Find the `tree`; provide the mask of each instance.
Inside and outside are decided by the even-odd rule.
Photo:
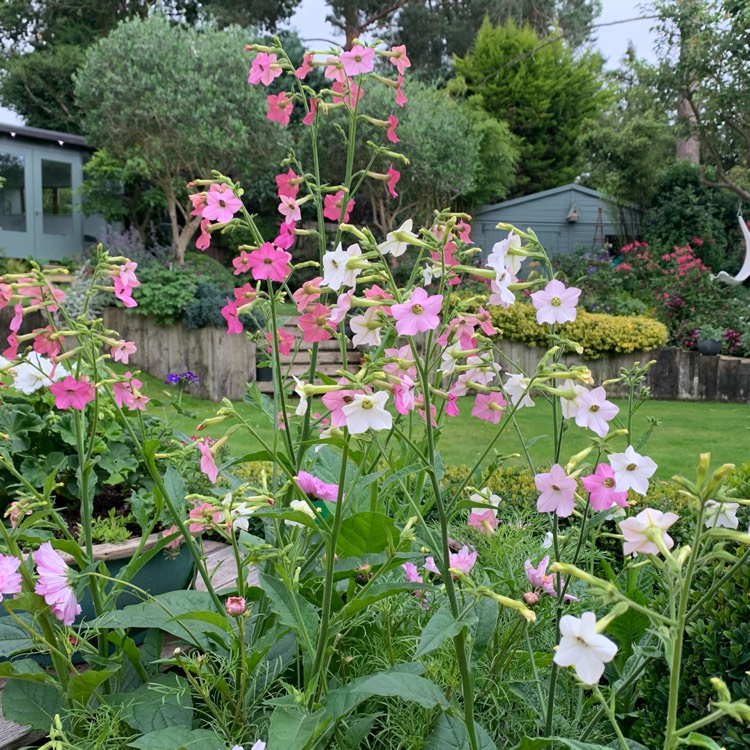
[[[76,101],[84,113],[84,131],[92,143],[123,162],[136,157],[142,159],[151,178],[164,195],[172,230],[175,255],[180,263],[200,220],[188,214],[184,186],[188,180],[209,175],[214,168],[233,178],[246,175],[255,162],[268,163],[281,158],[286,149],[286,131],[266,119],[263,93],[246,84],[248,61],[243,49],[249,38],[237,27],[222,31],[212,27],[200,31],[172,24],[157,15],[124,23],[89,49],[84,65],[75,78]]]
[[[581,153],[577,142],[585,123],[598,114],[609,98],[601,79],[602,59],[600,55],[587,52],[575,56],[569,45],[556,36],[543,39],[529,27],[520,28],[512,21],[498,27],[485,21],[470,52],[463,58],[456,60],[456,70],[469,94],[480,98],[486,112],[501,121],[507,122],[512,133],[521,139],[518,180],[515,194],[523,195],[558,186],[574,179],[578,174],[581,163]]]
[[[700,145],[702,164],[702,178],[707,185],[727,188],[746,201],[750,201],[750,185],[747,180],[747,170],[750,166],[750,50],[750,5],[744,0],[661,0],[656,5],[661,19],[658,26],[660,67],[659,88],[664,104],[671,109],[681,105],[678,123],[683,135],[697,137]]]

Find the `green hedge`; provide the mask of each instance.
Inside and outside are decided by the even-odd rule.
[[[558,329],[561,336],[581,344],[584,358],[598,359],[608,355],[652,350],[665,345],[667,341],[667,329],[661,322],[642,316],[617,316],[587,312],[579,309],[575,322],[563,324]],[[535,308],[530,304],[518,303],[506,309],[498,307],[492,309],[493,324],[498,328],[502,337],[511,341],[519,341],[534,346],[545,347],[549,346],[548,327],[537,324]]]

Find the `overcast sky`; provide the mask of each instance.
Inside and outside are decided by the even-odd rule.
[[[616,67],[631,40],[639,56],[651,62],[656,62],[653,47],[653,35],[650,30],[651,20],[634,20],[626,23],[604,26],[596,30],[597,45],[608,61],[607,67]],[[303,0],[290,24],[297,28],[305,39],[320,38],[340,43],[341,38],[331,26],[325,22],[326,5],[324,0]],[[597,23],[607,24],[637,18],[648,14],[643,2],[635,0],[602,0],[603,11]],[[21,120],[10,110],[0,107],[0,122],[10,124],[20,124]]]

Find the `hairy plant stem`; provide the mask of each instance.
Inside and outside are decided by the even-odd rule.
[[[619,726],[616,716],[602,694],[598,685],[594,685],[593,691],[597,699],[600,703],[604,712],[607,716],[614,730],[620,745],[623,750],[629,750],[629,746]]]

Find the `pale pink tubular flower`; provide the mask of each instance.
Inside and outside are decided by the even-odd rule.
[[[277,343],[279,354],[285,356],[290,354],[294,343],[295,337],[291,334],[286,333],[282,328],[277,331]],[[273,337],[270,332],[266,332],[265,336],[269,344],[273,345]],[[273,351],[272,346],[270,346],[265,349],[269,354]]]
[[[298,312],[302,312],[311,303],[318,299],[322,293],[321,286],[323,279],[319,276],[311,280],[304,282],[301,287],[296,290],[292,296],[296,304]]]
[[[7,338],[8,347],[2,352],[2,356],[7,359],[10,360],[17,358],[19,342],[17,334],[11,331]]]
[[[629,555],[634,553],[649,554],[659,554],[661,550],[651,536],[657,536],[661,538],[666,549],[671,549],[674,545],[674,541],[666,532],[680,517],[672,512],[663,513],[654,509],[646,508],[638,514],[619,523],[624,540],[624,554]]]
[[[279,213],[286,219],[284,223],[293,225],[297,222],[301,221],[301,209],[298,203],[295,199],[285,195],[281,195],[278,209]]]
[[[242,286],[234,289],[234,294],[236,302],[243,305],[254,301],[257,296],[257,292],[253,286],[249,283],[247,283]]]
[[[549,556],[545,556],[540,562],[536,569],[533,567],[529,559],[526,560],[524,565],[526,574],[529,581],[534,588],[540,589],[546,594],[553,597],[557,597],[557,594],[554,583],[555,579],[553,575],[547,574],[547,569],[549,562]],[[563,599],[571,601],[579,601],[576,597],[569,594],[565,594]]]
[[[399,120],[391,113],[388,118],[388,126],[386,136],[389,141],[393,143],[398,143],[401,141],[396,134],[396,127],[398,126]]]
[[[246,250],[242,250],[239,256],[237,256],[231,261],[234,268],[234,275],[238,275],[249,272],[251,269],[250,255]]]
[[[605,437],[609,429],[609,422],[619,413],[619,407],[606,399],[606,393],[604,388],[600,386],[588,391],[584,389],[579,391],[576,398],[577,408],[575,419],[578,426],[590,429],[600,437]]]
[[[192,523],[189,524],[189,530],[191,534],[196,533],[200,533],[214,525],[218,525],[221,521],[222,517],[222,513],[215,508],[212,504],[204,502],[190,510],[188,516]]]
[[[403,75],[399,75],[397,80],[396,97],[396,104],[402,108],[408,101],[408,99],[403,92],[402,86],[403,84]]]
[[[303,61],[301,65],[295,70],[295,75],[299,80],[304,80],[311,71],[312,73],[313,67],[312,63],[313,61],[313,55],[309,53],[304,53],[303,57]]]
[[[398,194],[395,189],[396,185],[400,179],[401,174],[398,170],[394,169],[390,164],[387,172],[388,178],[388,190],[390,194],[393,198],[397,198]]]
[[[267,279],[274,282],[283,283],[291,270],[289,263],[292,257],[290,253],[276,248],[270,243],[266,242],[259,249],[250,252],[248,262],[254,279],[259,280]]]
[[[189,212],[191,216],[202,216],[203,211],[206,206],[206,193],[202,192],[190,194],[188,197],[191,202],[193,211]]]
[[[76,616],[81,613],[81,608],[76,599],[74,591],[70,584],[71,571],[60,555],[52,547],[51,542],[44,542],[32,556],[37,567],[38,579],[34,592],[44,597],[46,603],[50,606],[52,614],[66,626],[72,625]]]
[[[290,249],[294,244],[296,239],[294,225],[284,222],[280,226],[279,233],[272,243],[272,244],[278,248],[286,250]]]
[[[286,174],[280,174],[275,177],[275,181],[277,185],[277,194],[279,197],[284,196],[294,199],[296,198],[299,192],[299,184],[300,176],[295,173],[293,169],[290,168]]]
[[[576,480],[567,476],[564,470],[559,464],[554,464],[548,473],[540,473],[535,476],[535,484],[540,493],[537,503],[537,510],[544,513],[554,512],[560,517],[567,517],[572,514],[575,504],[575,492],[577,485]]]
[[[11,301],[13,295],[13,291],[11,287],[4,283],[0,283],[0,309],[2,309],[8,305]]]
[[[318,342],[327,340],[333,338],[333,332],[330,327],[330,312],[328,308],[321,304],[317,304],[308,312],[298,317],[297,324],[303,333],[303,341],[308,342]]]
[[[331,502],[338,502],[339,485],[326,483],[316,477],[308,472],[300,471],[296,478],[297,483],[302,492],[316,499]]]
[[[471,415],[494,424],[498,424],[502,417],[503,412],[507,405],[506,401],[501,392],[492,392],[485,394],[481,393],[477,394]]]
[[[477,312],[473,316],[476,321],[487,336],[493,336],[497,334],[497,331],[492,324],[491,320],[491,316],[489,312],[480,306]]]
[[[212,483],[216,483],[218,476],[218,468],[215,462],[210,446],[209,439],[207,438],[202,441],[196,443],[201,454],[200,469],[209,479]]]
[[[366,74],[372,72],[374,68],[375,56],[375,50],[372,48],[367,48],[360,45],[354,45],[351,50],[342,53],[339,58],[346,74],[352,77],[361,74]]]
[[[130,355],[137,353],[137,348],[134,342],[130,341],[119,340],[111,349],[111,354],[114,361],[123,363],[124,364],[128,364]]]
[[[289,124],[293,107],[293,99],[288,96],[287,92],[283,91],[277,95],[270,95],[267,97],[268,107],[267,119],[277,122],[285,126]]]
[[[465,575],[469,575],[476,562],[478,554],[476,550],[470,552],[468,546],[464,545],[457,553],[449,552],[449,568],[453,571],[457,571]]]
[[[605,636],[596,632],[596,615],[591,612],[584,612],[580,618],[570,615],[564,615],[560,621],[561,640],[553,660],[557,664],[564,667],[573,666],[578,676],[584,684],[591,685],[597,684],[604,672],[605,664],[613,660],[617,652],[617,646]]]
[[[73,375],[68,375],[63,380],[53,383],[49,388],[50,392],[55,396],[55,407],[61,410],[71,408],[78,410],[83,410],[88,403],[94,400],[96,391],[94,386],[88,379],[77,380]]]
[[[211,240],[211,235],[207,228],[210,226],[210,220],[206,219],[202,219],[200,223],[200,234],[195,244],[197,249],[203,251],[207,250],[209,248]]]
[[[183,539],[179,532],[178,526],[174,525],[164,530],[161,533],[162,538],[167,538],[175,534],[178,534],[175,538],[165,544],[165,548],[178,549],[183,541]]]
[[[421,286],[413,291],[410,301],[392,306],[391,310],[396,323],[397,334],[412,336],[418,333],[433,330],[440,324],[439,314],[442,306],[443,296],[439,295],[429,296]]]
[[[142,382],[138,379],[132,376],[131,372],[127,371],[124,375],[124,381],[116,382],[112,386],[115,403],[120,408],[126,406],[131,409],[133,408],[135,392],[142,387]]]
[[[22,586],[22,576],[17,571],[21,564],[21,560],[13,556],[4,555],[0,555],[0,602],[3,601],[3,597],[17,593],[20,593]]]
[[[243,333],[244,329],[243,325],[239,318],[239,312],[237,302],[226,298],[227,304],[221,308],[221,313],[227,323],[227,334],[239,334]]]
[[[593,474],[580,479],[589,494],[591,507],[596,511],[609,510],[614,504],[623,507],[628,507],[628,492],[617,492],[615,488],[616,483],[614,473],[611,467],[605,463],[600,463]]]
[[[333,195],[329,194],[324,197],[324,208],[323,213],[325,217],[332,221],[342,221],[345,223],[349,221],[350,213],[354,209],[355,201],[352,199],[347,201],[344,211],[343,220],[341,216],[342,209],[344,208],[344,200],[345,194],[343,190],[339,190]]]
[[[460,415],[460,411],[457,404],[458,396],[454,394],[449,393],[445,406],[445,410],[446,416],[452,417]]]
[[[406,49],[405,44],[391,47],[391,53],[396,53],[389,56],[389,60],[397,69],[400,76],[404,75],[407,68],[411,67],[411,63],[406,53]]]
[[[119,269],[118,275],[123,284],[132,287],[140,286],[140,282],[137,278],[135,274],[138,264],[132,261],[126,261]]]
[[[273,80],[282,74],[282,69],[277,63],[277,55],[272,53],[259,52],[252,62],[250,72],[248,78],[248,83],[252,85],[256,85],[260,83],[266,86],[270,85]]]
[[[625,492],[632,489],[639,494],[646,496],[648,490],[649,478],[655,473],[657,465],[651,458],[637,454],[632,446],[628,446],[624,452],[610,455],[609,462],[613,469],[616,483],[615,489],[619,492]]]
[[[405,571],[405,578],[407,582],[414,583],[423,583],[423,578],[419,575],[417,567],[412,563],[407,561],[400,566]]]
[[[318,107],[318,103],[316,98],[311,98],[309,101],[309,109],[308,113],[304,116],[302,120],[303,124],[307,126],[311,126],[315,119]]]
[[[33,350],[39,354],[48,356],[53,359],[60,353],[61,347],[58,340],[52,338],[53,331],[51,325],[42,328],[34,329],[35,338],[33,344]]]
[[[137,306],[137,302],[133,299],[132,295],[133,287],[124,283],[118,276],[114,280],[114,293],[117,299],[122,302],[125,307],[132,308]]]
[[[531,294],[532,302],[537,311],[537,322],[541,324],[546,323],[550,324],[570,322],[576,320],[576,308],[581,290],[575,287],[566,288],[564,284],[557,279],[553,279],[547,285],[544,290],[540,290]]]
[[[228,223],[232,218],[242,207],[242,202],[239,198],[235,196],[231,188],[227,185],[218,186],[212,185],[206,196],[206,206],[203,211],[202,218],[221,223]]]
[[[225,609],[228,615],[235,617],[238,617],[244,614],[247,610],[247,605],[246,601],[243,597],[235,596],[230,596],[225,601]]]
[[[23,317],[24,311],[23,304],[20,302],[14,306],[14,314],[9,324],[9,329],[12,333],[16,334],[21,327],[23,321]]]
[[[415,382],[408,374],[402,374],[398,383],[394,384],[394,401],[396,409],[400,414],[405,415],[414,410],[416,406],[415,389]]]

